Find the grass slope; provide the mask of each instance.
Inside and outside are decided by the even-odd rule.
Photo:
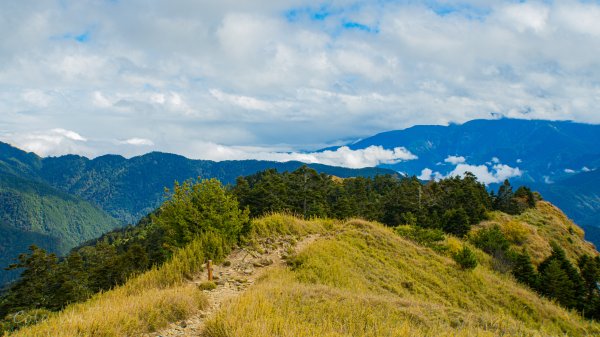
[[[518,284],[511,277],[493,272],[485,262],[472,271],[459,270],[452,259],[400,237],[390,228],[359,220],[345,222],[329,220],[304,221],[287,215],[276,214],[253,221],[248,247],[257,239],[282,235],[300,236],[318,233],[323,237],[289,260],[290,267],[276,268],[243,295],[226,305],[207,325],[206,335],[211,337],[240,336],[470,336],[478,335],[491,336],[514,335],[525,336],[600,335],[600,325],[582,319],[578,314],[567,311]],[[99,295],[84,303],[71,306],[41,323],[17,332],[12,336],[136,336],[165,327],[169,323],[189,317],[206,306],[206,301],[199,288],[188,285],[187,279],[202,269],[199,242],[195,241],[181,251],[167,264],[136,277],[123,286]],[[451,239],[453,244],[463,244],[457,239]]]
[[[99,294],[85,302],[72,305],[59,313],[49,314],[43,322],[20,330],[9,336],[50,336],[54,337],[81,336],[104,336],[108,337],[139,336],[144,333],[156,331],[167,326],[169,322],[179,321],[196,313],[207,305],[206,298],[198,288],[188,282],[195,274],[202,271],[205,258],[202,253],[201,240],[196,240],[177,252],[171,260],[163,265],[131,279],[124,285],[107,292]],[[334,221],[326,220],[305,221],[286,215],[276,214],[265,218],[253,220],[251,232],[247,235],[248,247],[252,247],[254,240],[281,235],[290,235],[298,237],[310,234],[329,232],[334,225]],[[27,318],[24,314],[17,320],[22,321]]]
[[[343,225],[340,233],[313,244],[295,258],[292,269],[280,269],[270,275],[254,288],[222,310],[208,326],[207,337],[238,336],[429,336],[512,336],[600,335],[600,325],[586,321],[576,314],[568,312],[514,282],[513,278],[495,273],[481,266],[470,272],[458,269],[452,260],[395,235],[392,230],[379,225],[362,221],[350,221]]]
[[[598,253],[593,244],[585,240],[584,231],[565,215],[560,209],[548,202],[542,201],[537,203],[535,208],[529,209],[520,215],[514,216],[499,212],[492,213],[492,219],[481,223],[472,229],[471,235],[483,228],[498,225],[514,247],[518,247],[527,251],[531,257],[534,264],[538,264],[551,254],[551,241],[557,242],[564,250],[568,256],[575,264],[580,256],[585,255],[596,256]]]

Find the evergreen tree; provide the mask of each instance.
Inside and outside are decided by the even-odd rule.
[[[575,297],[575,292],[573,288],[573,283],[567,274],[563,269],[559,260],[554,259],[549,261],[545,267],[540,272],[540,278],[539,287],[540,293],[549,298],[556,299],[558,303],[568,308],[573,308],[576,304]]]
[[[454,260],[458,263],[461,268],[467,270],[474,269],[477,265],[478,263],[475,255],[467,246],[463,246],[463,248],[453,256]]]
[[[49,254],[44,250],[34,245],[29,247],[29,253],[19,255],[18,262],[9,266],[7,270],[19,269],[23,270],[20,279],[15,282],[4,296],[0,305],[0,316],[3,317],[9,313],[38,307],[49,307],[53,305],[52,292],[52,287],[58,260],[54,254]]]
[[[540,292],[550,297],[556,298],[563,305],[569,308],[583,309],[585,293],[585,284],[578,271],[567,258],[563,249],[557,244],[552,242],[552,254],[545,260],[541,263],[538,269],[540,274]],[[549,286],[556,286],[562,284],[562,280],[558,280],[553,283],[544,283],[550,281],[550,278],[558,275],[555,270],[548,271],[549,265],[555,263],[567,277],[569,291],[563,293],[559,295],[552,288],[548,289]],[[560,297],[552,297],[556,295]]]
[[[529,254],[527,252],[523,252],[519,254],[516,254],[515,258],[513,262],[513,268],[512,273],[518,281],[528,286],[533,289],[538,289],[539,285],[539,277],[531,261]]]
[[[525,186],[520,186],[517,190],[514,195],[514,197],[517,201],[519,203],[519,207],[521,210],[525,210],[527,208],[534,208],[536,205],[536,198],[530,188],[529,188]]]
[[[443,216],[444,230],[446,232],[455,235],[459,237],[463,237],[469,232],[470,228],[468,216],[466,212],[462,207],[457,209],[451,209],[446,211]]]
[[[512,187],[508,179],[507,178],[499,188],[498,192],[494,201],[494,209],[510,214],[518,214],[519,212],[518,205],[514,199],[514,195]]]

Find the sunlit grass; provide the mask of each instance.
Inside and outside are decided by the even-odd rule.
[[[46,320],[36,325],[25,328],[13,334],[13,336],[138,336],[142,333],[155,331],[165,327],[171,322],[187,318],[206,306],[207,302],[199,288],[186,282],[203,269],[204,259],[201,237],[175,253],[172,259],[158,268],[153,269],[131,279],[125,284],[110,291],[96,295],[88,301],[70,306],[61,312],[52,315]],[[312,221],[304,221],[290,215],[274,214],[254,221],[248,236],[249,240],[257,240],[268,237],[283,236],[297,237],[310,234],[325,233],[334,227],[335,221],[316,219]]]
[[[248,292],[228,305],[207,326],[208,337],[240,336],[462,336],[575,336],[600,334],[600,325],[585,320],[575,313],[566,311],[516,283],[510,276],[499,275],[483,265],[472,271],[459,270],[451,259],[396,236],[392,230],[362,221],[349,221],[338,235],[319,240],[292,259],[293,269],[281,268],[273,272]]]
[[[568,257],[575,263],[580,256],[585,255],[595,256],[597,253],[593,244],[585,241],[583,230],[566,217],[564,213],[550,203],[542,201],[537,203],[536,208],[529,209],[520,215],[514,216],[499,212],[491,212],[491,221],[486,221],[472,229],[477,232],[478,228],[498,225],[507,237],[512,241],[513,247],[526,250],[534,263],[538,264],[551,254],[551,241],[555,242],[564,249]]]

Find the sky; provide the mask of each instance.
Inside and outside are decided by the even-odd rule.
[[[403,148],[388,150],[376,147],[354,151],[347,148],[317,154],[316,149],[343,144],[380,132],[424,124],[460,123],[477,118],[514,118],[568,120],[600,124],[600,1],[443,1],[376,0],[368,1],[238,0],[205,1],[199,0],[19,0],[0,3],[0,140],[46,157],[72,153],[93,157],[112,152],[129,157],[152,151],[179,153],[190,158],[219,160],[257,158],[283,161],[293,159],[352,167],[370,166],[410,159],[414,156]]]

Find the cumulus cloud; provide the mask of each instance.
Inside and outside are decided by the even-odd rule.
[[[421,173],[417,178],[421,180],[427,181],[432,180],[436,180],[436,181],[441,179],[445,177],[441,174],[442,173],[436,172],[428,168],[426,168],[421,171]]]
[[[372,167],[381,164],[391,164],[416,159],[417,157],[401,146],[392,150],[385,149],[380,146],[373,146],[363,149],[353,150],[345,146],[339,148],[335,150],[331,150],[319,152],[286,152],[274,151],[269,149],[254,147],[233,147],[210,143],[195,144],[193,153],[189,153],[189,158],[200,159],[205,159],[218,161],[229,160],[240,160],[251,159],[284,162],[291,161],[299,161],[307,163],[316,163],[335,166],[340,166],[352,168]]]
[[[565,169],[564,172],[567,173],[571,174],[576,173],[576,171],[572,169]]]
[[[594,112],[600,101],[596,80],[600,75],[600,3],[576,0],[527,2],[501,1],[337,1],[318,3],[302,0],[266,1],[155,1],[150,7],[145,0],[117,1],[61,1],[21,2],[0,7],[0,128],[9,133],[32,133],[56,125],[78,131],[92,139],[127,139],[133,134],[153,139],[154,147],[180,153],[187,151],[190,140],[206,143],[271,147],[275,144],[285,144],[293,149],[314,149],[344,139],[364,137],[382,131],[420,124],[445,124],[495,116],[522,118],[567,119],[600,124],[600,115]],[[127,153],[129,145],[114,142],[95,151]]]
[[[491,167],[486,165],[479,165],[459,164],[453,171],[448,174],[448,176],[464,176],[464,174],[468,172],[473,173],[477,177],[479,181],[485,184],[499,183],[507,179],[515,177],[519,177],[522,175],[522,171],[518,168],[514,168],[503,164],[495,164]]]
[[[463,176],[468,172],[474,174],[479,181],[487,185],[494,183],[499,183],[507,179],[522,176],[523,172],[517,167],[512,167],[508,165],[502,164],[498,158],[494,157],[493,162],[489,162],[485,164],[478,165],[474,165],[467,163],[464,157],[449,156],[445,161],[446,162],[455,165],[454,169],[445,174],[426,168],[422,170],[421,175],[417,177],[422,180],[438,180],[446,177]]]
[[[466,161],[465,157],[459,156],[449,156],[444,160],[447,164],[448,163],[455,165],[462,163],[463,163]]]

